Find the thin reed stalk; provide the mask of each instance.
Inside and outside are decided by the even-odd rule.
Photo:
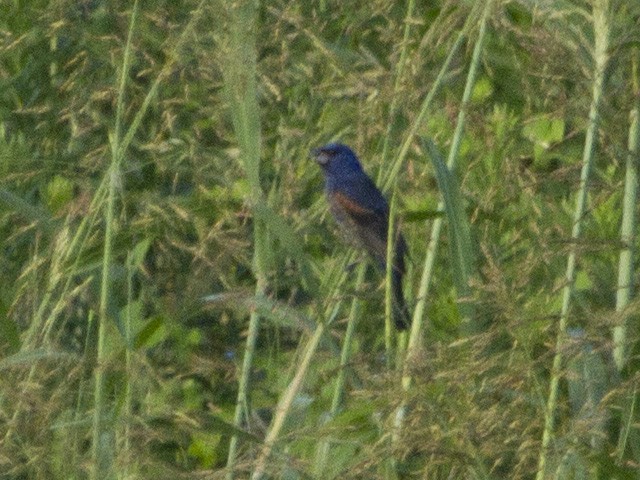
[[[338,372],[335,382],[331,406],[326,421],[333,419],[338,413],[343,404],[346,373],[350,359],[350,356],[355,329],[360,313],[362,302],[360,298],[356,296],[352,300],[349,320],[343,341],[340,358],[340,364]],[[316,478],[321,478],[326,470],[331,447],[331,443],[330,439],[322,439],[316,449],[316,457],[314,469],[314,474]],[[366,271],[366,263],[359,266],[357,273],[356,286],[360,285],[364,282]]]
[[[382,166],[386,165],[389,152],[389,147],[396,123],[396,117],[398,108],[401,84],[408,57],[408,47],[411,29],[413,13],[415,8],[415,0],[408,0],[402,39],[400,56],[395,69],[395,78],[391,102],[389,106],[389,111],[387,125],[383,143],[382,156]],[[386,169],[381,168],[378,175],[378,181],[380,181]]]
[[[395,78],[391,102],[389,108],[387,126],[383,143],[381,166],[386,166],[388,162],[389,147],[394,131],[399,102],[401,84],[408,57],[408,48],[413,14],[415,7],[415,0],[409,0],[406,11],[400,55],[395,70]],[[387,368],[390,369],[393,356],[393,345],[392,338],[394,330],[392,324],[393,301],[391,275],[393,266],[395,239],[394,233],[396,210],[394,193],[391,200],[386,259],[387,257],[387,268],[385,274],[385,349]],[[378,183],[382,183],[388,189],[397,176],[398,168],[393,174],[392,169],[381,168],[378,173]],[[384,181],[386,171],[390,173],[389,177]]]
[[[633,281],[634,269],[634,246],[636,242],[636,213],[638,182],[638,162],[640,158],[640,51],[637,47],[632,50],[631,69],[632,89],[635,102],[630,114],[631,123],[629,131],[628,149],[626,161],[625,190],[623,200],[623,214],[621,228],[621,240],[622,246],[619,257],[618,282],[618,288],[616,294],[616,310],[623,313],[620,317],[620,323],[613,328],[613,340],[614,344],[613,357],[617,369],[621,372],[627,365],[631,340],[628,337],[628,319],[624,312],[632,300],[634,285]],[[624,394],[621,423],[616,452],[617,461],[622,463],[627,446],[630,442],[636,445],[640,444],[640,436],[633,424],[636,416],[637,388],[635,387]]]
[[[387,238],[385,282],[385,358],[387,370],[391,370],[394,356],[393,341],[393,337],[395,330],[393,317],[394,315],[394,300],[392,275],[395,267],[395,249],[397,245],[396,228],[396,221],[397,205],[395,191],[391,199],[389,210],[389,216]],[[400,305],[395,305],[398,310]]]
[[[268,461],[290,411],[293,401],[302,386],[314,355],[327,328],[332,324],[339,313],[343,302],[338,294],[347,278],[347,270],[346,266],[351,261],[354,252],[350,251],[344,258],[344,262],[338,263],[338,276],[332,269],[323,278],[323,282],[330,291],[328,298],[340,298],[335,303],[331,302],[318,323],[315,330],[302,349],[303,353],[301,360],[292,379],[278,401],[275,414],[270,426],[255,464],[255,468],[251,478],[257,480],[264,476]],[[351,346],[353,334],[360,309],[360,302],[359,298],[353,298],[347,330],[351,333],[345,337],[342,350],[342,357],[345,367],[348,360],[348,350]],[[344,377],[336,385],[332,402],[332,412],[337,412],[342,400],[344,388]],[[367,268],[363,265],[358,271],[357,280],[357,286],[362,283]],[[318,462],[322,462],[323,446],[316,451]]]
[[[234,415],[234,426],[241,427],[244,421],[248,420],[249,416],[249,384],[250,374],[253,363],[256,341],[259,330],[259,325],[260,317],[257,312],[254,312],[250,315],[248,333],[246,340],[241,373],[238,385],[238,391]],[[232,479],[239,439],[237,435],[233,435],[230,441],[227,462],[227,479]],[[263,292],[266,286],[261,280],[256,283],[256,294]]]
[[[92,456],[93,460],[92,479],[110,478],[113,474],[112,463],[114,456],[113,447],[108,444],[113,444],[113,433],[107,424],[107,411],[105,373],[107,332],[109,320],[107,311],[111,295],[111,281],[110,272],[113,256],[113,239],[115,224],[115,200],[120,183],[120,169],[127,150],[139,128],[162,82],[171,71],[179,56],[179,52],[201,13],[202,1],[181,34],[168,60],[152,84],[135,116],[124,134],[124,100],[129,72],[132,49],[132,39],[138,11],[138,0],[133,5],[127,41],[124,52],[122,69],[119,81],[114,133],[110,139],[111,153],[111,163],[105,177],[106,192],[105,219],[105,239],[104,243],[100,298],[98,318],[97,365],[95,374]]]
[[[454,188],[442,188],[452,182],[444,177],[453,174],[457,161],[457,155],[464,124],[466,110],[477,74],[491,1],[485,3],[477,41],[473,52],[472,61],[468,74],[453,142],[449,154],[447,166],[442,165],[442,169],[447,171],[438,175],[440,188],[447,201],[449,219],[451,223],[452,237],[457,237],[458,224],[462,222],[468,228],[466,221],[461,218],[455,219],[452,212],[462,210],[461,197],[450,193]],[[416,354],[422,337],[424,310],[443,222],[443,218],[437,218],[434,222],[421,279],[417,301],[413,316],[402,376],[402,388],[405,396],[411,387],[412,378],[408,368],[411,364],[410,360],[412,356]],[[408,407],[405,399],[395,411],[393,419],[394,431],[393,439],[397,441],[399,434],[403,427]],[[422,115],[439,86],[439,82],[444,76],[453,52],[458,49],[463,37],[461,34],[445,62],[438,76],[438,80],[429,93],[423,105]],[[464,270],[458,265],[460,280],[459,285],[466,285],[472,272],[470,268]],[[458,262],[454,262],[454,270],[459,263],[473,265],[472,258],[463,258]],[[430,155],[436,166],[436,171],[438,165],[435,151],[431,151]],[[445,203],[442,199],[438,206],[438,211],[444,210]],[[410,136],[418,130],[415,124]],[[456,244],[461,245],[465,243],[458,239]],[[406,154],[405,148],[409,148],[406,141],[403,150]],[[458,294],[466,294],[466,290]],[[468,257],[472,254],[467,252]]]
[[[620,235],[622,247],[619,255],[618,276],[618,287],[616,293],[616,311],[622,312],[627,308],[633,297],[634,249],[636,238],[636,212],[638,185],[638,162],[640,154],[640,81],[638,48],[634,48],[632,60],[632,75],[634,106],[630,113],[631,124],[629,132],[628,151],[626,161],[625,188],[623,200],[623,212]],[[613,357],[617,368],[620,372],[627,363],[628,349],[627,322],[626,315],[619,316],[621,323],[613,328]]]
[[[424,311],[441,234],[444,218],[438,217],[433,223],[417,296],[418,300],[414,312],[407,350],[407,357],[410,358],[415,352],[418,347],[423,326]],[[482,18],[481,18],[478,36],[474,49],[471,63],[467,77],[460,110],[454,136],[447,160],[447,167],[450,172],[455,172],[457,165],[459,147],[465,122],[466,110],[477,74],[486,29],[486,25],[492,2],[488,0],[485,4]],[[411,377],[406,373],[403,379],[403,389],[408,390],[411,384]],[[467,270],[466,274],[461,272],[461,284],[465,286],[471,273]],[[449,63],[448,60],[443,66],[438,78],[443,78]],[[444,201],[441,200],[438,205],[438,211],[444,210]],[[431,97],[438,86],[434,85],[427,98]],[[459,292],[460,297],[466,295],[467,291]],[[457,42],[452,51],[458,50]],[[461,43],[462,35],[458,39]]]
[[[264,194],[260,182],[261,130],[257,83],[257,53],[256,38],[258,1],[248,1],[226,5],[219,5],[226,13],[229,24],[221,49],[224,53],[225,61],[223,71],[225,93],[229,102],[231,116],[235,133],[240,149],[244,169],[250,185],[251,204],[260,205],[264,200]],[[260,315],[254,310],[250,315],[248,329],[238,387],[238,391],[234,415],[234,425],[240,428],[249,418],[249,398],[250,386],[249,382],[260,324]],[[265,223],[256,215],[254,219],[254,233],[253,272],[256,280],[255,295],[259,298],[264,296],[267,286],[266,258],[268,237]],[[235,434],[230,441],[227,459],[227,479],[233,478],[239,439]]]
[[[445,76],[449,69],[451,63],[462,46],[467,35],[468,27],[459,33],[446,58],[436,78],[432,87],[421,104],[419,112],[412,124],[402,143],[398,154],[395,158],[388,175],[382,182],[382,189],[387,192],[397,176],[412,145],[418,130],[423,127],[432,103],[436,95],[444,82]],[[469,26],[472,23],[468,22]]]
[[[604,91],[604,79],[605,71],[608,61],[608,50],[610,26],[609,21],[609,0],[596,0],[593,5],[594,47],[594,75],[592,89],[592,99],[589,114],[589,119],[583,153],[580,181],[580,187],[577,193],[576,204],[573,217],[573,224],[571,237],[572,246],[567,259],[565,282],[562,294],[562,303],[550,380],[548,396],[545,411],[545,420],[537,471],[536,480],[543,480],[546,473],[549,449],[555,428],[555,416],[557,407],[559,383],[562,375],[563,349],[567,341],[567,329],[572,297],[574,292],[576,274],[577,244],[581,234],[586,208],[588,188],[593,161],[596,137],[600,114],[600,106]]]
[[[260,480],[264,478],[267,467],[267,463],[286,420],[294,400],[297,394],[302,386],[314,355],[318,347],[327,327],[338,312],[341,305],[339,301],[334,308],[334,313],[327,323],[319,323],[305,346],[303,356],[294,376],[287,388],[280,398],[275,411],[275,414],[263,443],[262,447],[255,463],[255,468],[251,476],[251,480]]]
[[[92,459],[93,463],[92,478],[96,480],[112,478],[115,474],[112,463],[114,457],[113,432],[109,431],[114,426],[107,423],[107,416],[108,408],[105,376],[107,332],[110,319],[108,315],[108,307],[111,300],[111,271],[113,255],[113,239],[115,226],[115,201],[120,180],[120,166],[123,161],[125,150],[120,149],[121,134],[123,126],[124,98],[129,74],[132,45],[132,40],[138,12],[138,0],[133,5],[127,40],[124,51],[123,64],[120,74],[114,133],[111,142],[111,163],[107,172],[108,180],[108,187],[104,222],[105,226],[100,296],[98,316],[98,335],[95,376],[94,395],[94,408],[92,438]]]

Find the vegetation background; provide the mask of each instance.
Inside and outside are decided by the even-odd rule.
[[[509,479],[640,479],[640,441],[636,400],[639,376],[636,271],[634,265],[638,143],[640,5],[639,1],[447,0],[394,2],[280,1],[262,2],[4,0],[0,12],[0,479],[350,478]],[[367,171],[387,192],[411,249],[405,289],[414,313],[412,330],[398,335],[390,326],[384,277],[341,241],[327,212],[320,171],[308,157],[309,149],[334,139],[350,144],[358,152]]]

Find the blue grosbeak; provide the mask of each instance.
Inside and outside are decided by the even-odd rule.
[[[323,171],[325,179],[325,191],[330,207],[331,212],[347,238],[351,238],[374,258],[382,269],[386,269],[387,246],[389,219],[389,207],[387,201],[371,179],[367,176],[354,152],[346,145],[333,143],[314,149],[311,153]],[[404,259],[407,249],[405,240],[398,228],[396,234],[394,255],[391,275],[395,326],[400,330],[406,329],[410,321],[402,289],[402,281],[405,271]]]

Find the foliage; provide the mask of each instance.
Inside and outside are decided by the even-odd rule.
[[[253,2],[126,2],[39,0],[0,3],[0,378],[0,478],[248,478],[360,478],[637,478],[640,450],[637,407],[637,302],[633,300],[637,166],[639,127],[628,118],[638,114],[640,9],[635,2],[607,1],[372,2]],[[352,268],[367,258],[343,245],[327,212],[319,170],[308,157],[309,149],[336,138],[353,146],[370,175],[391,193],[411,252],[405,290],[419,322],[409,338],[384,334],[384,276],[374,269]],[[610,27],[590,178],[581,184],[581,161],[588,131],[597,66],[594,26],[600,7]],[[441,223],[442,246],[433,250],[433,268],[425,268],[435,224]],[[576,197],[586,195],[586,212],[574,220]],[[569,310],[563,311],[564,288],[571,288]],[[571,257],[575,257],[575,278],[565,274]],[[446,168],[438,151],[456,156]],[[478,328],[464,328],[470,315]],[[557,400],[549,391],[557,379]]]

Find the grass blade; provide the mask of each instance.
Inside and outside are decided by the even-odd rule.
[[[470,295],[469,281],[476,272],[476,252],[474,248],[471,233],[471,228],[464,209],[464,201],[455,177],[445,164],[442,157],[431,140],[423,142],[433,164],[437,182],[443,201],[451,234],[450,245],[451,258],[454,278],[454,282],[461,298],[466,298]],[[472,312],[468,311],[463,316],[469,319]]]

